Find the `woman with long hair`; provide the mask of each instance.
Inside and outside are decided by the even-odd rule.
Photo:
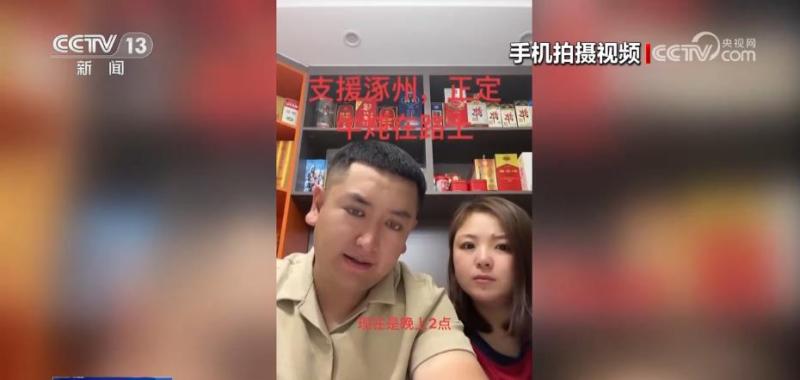
[[[464,326],[480,364],[490,379],[530,379],[532,375],[531,332],[532,317],[531,310],[531,287],[532,225],[530,215],[515,204],[501,197],[482,197],[463,203],[456,212],[451,223],[449,235],[448,293]]]

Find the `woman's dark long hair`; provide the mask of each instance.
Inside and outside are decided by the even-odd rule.
[[[463,203],[456,212],[451,223],[449,233],[448,292],[459,318],[463,322],[468,333],[477,332],[491,332],[491,327],[484,317],[477,311],[471,298],[459,285],[456,279],[453,260],[453,246],[456,233],[472,213],[486,213],[496,218],[505,234],[513,257],[513,272],[514,280],[512,290],[512,304],[510,318],[504,326],[510,335],[519,337],[524,341],[530,340],[532,320],[531,306],[532,236],[532,224],[530,216],[521,208],[515,204],[503,198],[491,196],[478,198]]]

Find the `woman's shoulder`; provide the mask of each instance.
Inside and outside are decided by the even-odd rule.
[[[501,366],[512,366],[530,359],[531,355],[531,348],[529,343],[525,343],[520,346],[519,353],[515,356],[510,356],[497,351],[479,334],[473,331],[466,333],[471,342],[476,353],[480,352],[485,358]]]

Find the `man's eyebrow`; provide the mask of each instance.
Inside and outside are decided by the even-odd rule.
[[[412,219],[413,218],[411,214],[409,212],[402,210],[392,210],[391,213],[392,214],[399,217],[408,219]]]
[[[477,239],[478,237],[477,235],[473,234],[458,234],[456,237]],[[491,238],[497,240],[506,238],[506,234],[493,234],[492,233]]]
[[[362,205],[369,207],[374,206],[360,194],[353,192],[347,194],[350,199]],[[407,219],[414,219],[410,212],[403,210],[392,210],[389,212],[395,216]]]
[[[351,192],[352,193],[348,193],[348,197],[352,200],[362,205],[370,207],[372,206],[372,204],[364,198],[364,197],[357,193]]]

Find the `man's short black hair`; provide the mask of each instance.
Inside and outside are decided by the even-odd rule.
[[[335,181],[332,178],[347,171],[352,163],[357,162],[407,179],[416,185],[418,198],[418,211],[421,207],[426,190],[426,181],[419,164],[407,152],[395,145],[377,140],[361,140],[349,143],[339,150],[332,158],[327,171],[327,179]]]

